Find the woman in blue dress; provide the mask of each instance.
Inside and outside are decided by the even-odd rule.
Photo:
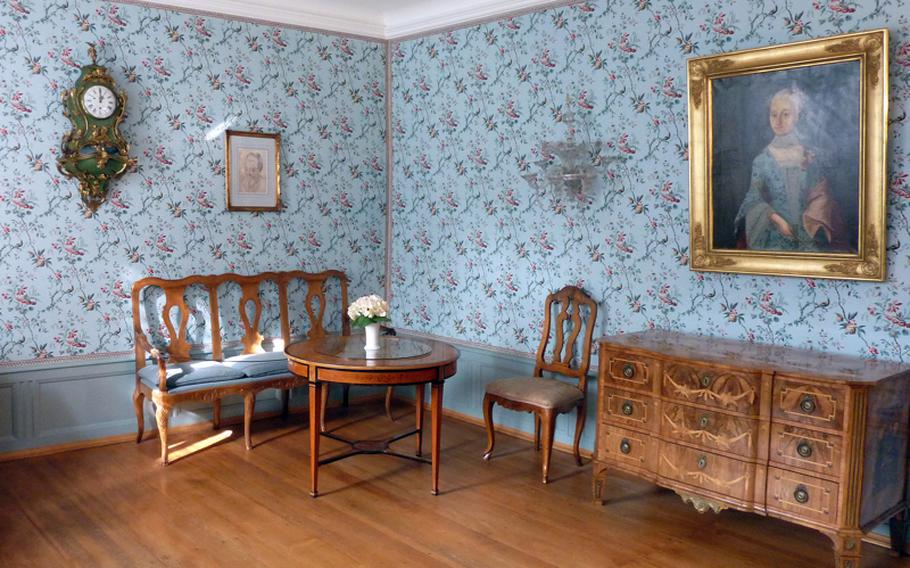
[[[835,201],[831,195],[825,173],[831,169],[820,161],[814,151],[804,145],[795,131],[805,104],[805,96],[797,88],[779,90],[772,98],[769,111],[769,121],[775,137],[753,161],[750,187],[736,216],[735,225],[738,231],[744,230],[746,248],[753,250],[814,252],[846,251],[843,224]]]

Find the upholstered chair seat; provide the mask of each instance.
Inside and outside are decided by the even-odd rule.
[[[241,370],[232,368],[219,362],[208,360],[199,360],[166,365],[166,376],[168,390],[191,386],[246,378]],[[139,378],[152,389],[157,389],[159,385],[158,370],[156,366],[150,365],[143,368],[138,371]]]
[[[247,377],[253,377],[277,374],[280,373],[289,373],[287,356],[281,351],[271,351],[252,354],[240,355],[227,358],[223,365],[241,372]]]
[[[574,385],[555,379],[532,377],[511,378],[499,379],[488,384],[486,388],[486,393],[514,401],[554,410],[561,413],[570,411],[577,406],[578,402],[584,398],[584,394]]]

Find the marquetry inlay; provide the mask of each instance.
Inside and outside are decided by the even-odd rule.
[[[730,508],[758,512],[818,529],[833,540],[837,566],[859,568],[862,530],[903,512],[906,505],[908,423],[910,419],[910,366],[870,361],[860,358],[661,331],[648,331],[600,339],[599,418],[593,484],[595,499],[600,498],[609,469],[619,469],[672,489],[700,512]],[[654,413],[660,422],[629,419],[645,408]],[[632,389],[627,381],[644,376],[648,380]],[[647,371],[658,370],[659,384],[652,383]],[[894,534],[903,533],[902,521],[895,521]],[[619,401],[628,401],[625,414]]]

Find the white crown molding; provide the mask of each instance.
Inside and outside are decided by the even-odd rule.
[[[235,0],[114,0],[128,4],[134,4],[195,14],[298,28],[319,32],[325,32],[374,40],[384,40],[385,26],[381,19],[373,17],[365,19],[355,16],[338,16],[301,9],[288,1],[285,6]]]
[[[583,0],[487,0],[471,6],[464,2],[460,3],[454,2],[442,10],[413,9],[405,10],[387,15],[384,40],[398,40],[437,33],[474,24],[517,16],[526,13],[580,2]]]
[[[114,0],[122,3],[135,4],[209,16],[280,25],[375,40],[397,40],[436,33],[472,24],[514,16],[533,11],[580,2],[582,0],[467,0],[444,2],[435,2],[435,6],[426,2],[391,10],[383,10],[378,2],[367,9],[353,5],[332,4],[332,0],[325,0],[326,4],[335,7],[331,10],[318,10],[291,0]]]

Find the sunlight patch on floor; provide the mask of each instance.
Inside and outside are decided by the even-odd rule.
[[[169,460],[173,461],[192,454],[203,449],[213,446],[229,438],[233,435],[233,430],[224,430],[200,440],[189,444],[184,447],[180,447],[186,442],[179,442],[169,446]]]

